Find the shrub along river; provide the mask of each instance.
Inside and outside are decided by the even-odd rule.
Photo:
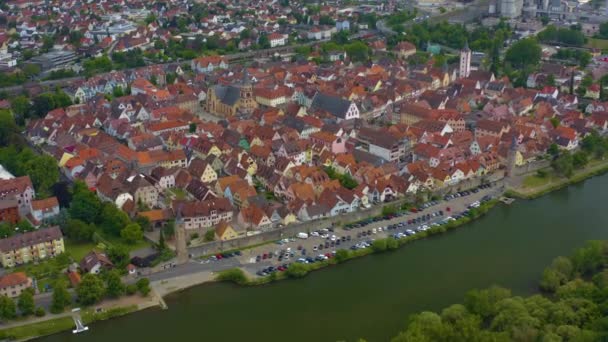
[[[283,281],[259,287],[244,287],[223,283],[205,284],[165,298],[170,310],[151,309],[108,321],[93,324],[88,332],[75,336],[68,332],[39,339],[46,342],[57,341],[262,341],[354,341],[360,337],[372,342],[389,340],[403,328],[408,315],[424,310],[438,310],[453,303],[462,302],[465,293],[472,288],[484,288],[495,284],[513,289],[514,294],[526,295],[535,292],[542,271],[556,256],[567,255],[590,239],[608,239],[608,175],[603,175],[531,201],[517,201],[510,206],[499,205],[482,218],[444,235],[408,244],[398,251],[366,257],[310,274],[303,279]]]

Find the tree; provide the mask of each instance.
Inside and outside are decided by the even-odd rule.
[[[126,213],[121,210],[117,208],[115,204],[111,202],[104,202],[102,205],[100,219],[101,223],[100,224],[101,228],[107,233],[115,236],[122,235],[122,231],[130,222],[129,218]]]
[[[22,96],[17,96],[11,99],[11,109],[15,115],[22,118],[26,118],[29,113],[30,109],[30,101],[26,96],[20,95]]]
[[[175,233],[175,221],[172,219],[170,219],[162,229],[163,232],[166,237],[173,237]]]
[[[146,296],[149,294],[150,290],[150,285],[149,287],[150,282],[148,278],[140,278],[136,283],[136,284],[138,291],[143,295],[141,296]]]
[[[515,297],[513,298],[506,298],[497,303],[497,313],[492,321],[491,326],[492,330],[511,332],[518,328],[527,327],[535,328],[540,325],[540,321],[529,314],[521,297]]]
[[[445,332],[447,342],[448,341],[478,341],[482,340],[480,331],[481,321],[480,317],[469,312],[464,305],[459,304],[455,304],[445,309],[441,312],[441,318],[444,325],[448,328]]]
[[[600,37],[604,38],[608,38],[608,21],[605,22],[600,24],[599,33]]]
[[[44,93],[35,97],[32,102],[32,114],[36,117],[43,117],[50,111],[55,108],[56,108],[54,102],[52,95],[48,93]]]
[[[132,244],[142,239],[143,239],[143,232],[139,224],[135,223],[131,223],[121,230],[120,235],[127,243]]]
[[[161,252],[167,249],[167,247],[163,231],[161,230],[159,233],[159,240],[157,246],[157,250]]]
[[[578,249],[575,253],[571,258],[573,266],[575,271],[580,273],[583,275],[588,275],[597,271],[602,266],[604,262],[603,258],[603,254],[606,248],[604,242],[598,241],[591,241],[583,248]]]
[[[154,13],[150,13],[150,15],[149,13],[145,19],[146,24],[150,24],[156,21],[157,18],[156,17]]]
[[[70,216],[75,219],[79,219],[85,222],[90,223],[96,222],[101,209],[101,202],[97,196],[93,192],[89,190],[84,182],[76,181],[73,187],[73,198],[69,210]]]
[[[372,248],[374,252],[381,252],[386,251],[387,247],[387,240],[385,239],[377,239],[372,242]]]
[[[577,151],[572,155],[572,159],[573,167],[576,168],[582,168],[586,166],[588,162],[588,157],[586,152],[582,151]]]
[[[139,215],[136,219],[135,222],[139,224],[143,231],[152,231],[152,228],[151,223],[148,217]]]
[[[95,228],[93,224],[88,224],[80,220],[76,219],[68,219],[63,229],[64,233],[72,239],[79,242],[87,242],[92,241],[92,238],[95,231]]]
[[[204,239],[207,242],[214,241],[215,239],[215,231],[216,230],[212,229],[205,232]]]
[[[336,253],[335,258],[337,263],[341,263],[349,259],[350,254],[348,250],[344,249],[340,249],[336,251]]]
[[[38,64],[28,63],[30,64],[26,64],[23,68],[23,73],[24,73],[26,77],[30,78],[40,74],[41,70],[40,66]]]
[[[258,39],[258,43],[262,49],[267,49],[271,47],[269,39],[267,34],[265,33],[261,33]]]
[[[381,214],[383,216],[394,215],[397,211],[397,207],[394,205],[385,205],[387,206],[383,206]]]
[[[77,295],[80,303],[84,305],[89,305],[94,304],[100,301],[103,297],[105,293],[105,289],[103,281],[96,275],[90,273],[86,273],[82,278],[81,282],[78,286],[76,290]]]
[[[572,176],[574,170],[573,159],[572,155],[566,151],[552,161],[551,165],[557,173],[563,176],[568,177]]]
[[[352,61],[358,62],[356,61],[363,62],[369,59],[370,50],[369,46],[361,41],[356,41],[345,46],[345,50]]]
[[[550,155],[555,156],[559,155],[559,148],[557,144],[553,143],[549,146],[549,147],[547,151]]]
[[[558,289],[561,284],[561,279],[559,275],[553,268],[548,268],[544,270],[539,286],[543,290],[552,293]]]
[[[9,223],[3,222],[1,223],[0,224],[0,238],[5,238],[14,235],[14,230]]]
[[[502,300],[511,296],[510,290],[500,287],[494,286],[484,290],[473,290],[467,293],[465,297],[465,305],[470,312],[480,315],[484,319],[494,316],[498,311],[498,303]]]
[[[47,155],[40,155],[27,161],[23,166],[23,170],[25,174],[29,175],[35,188],[41,197],[51,196],[51,188],[59,179],[59,171],[56,160],[52,157]]]
[[[388,238],[387,241],[387,249],[390,250],[394,250],[398,248],[399,247],[399,243],[396,239],[392,238]]]
[[[171,73],[171,72],[166,74],[166,83],[169,84],[174,84],[177,78],[177,77],[176,73]]]
[[[54,37],[50,35],[44,35],[42,38],[42,50],[46,52],[53,48],[54,44]]]
[[[587,282],[579,278],[578,278],[566,283],[558,288],[556,292],[557,296],[562,299],[569,298],[582,298],[590,300],[594,300],[592,299],[599,294],[599,289],[591,282]]]
[[[105,292],[108,296],[113,298],[117,298],[124,294],[125,290],[125,287],[121,280],[120,274],[119,274],[117,269],[113,269],[108,272],[105,276],[105,284],[106,282]]]
[[[13,117],[9,111],[5,110],[0,110],[0,146],[7,146],[13,139],[18,130]]]
[[[446,328],[443,324],[440,316],[435,313],[426,311],[412,316],[409,320],[407,330],[401,333],[391,341],[395,342],[422,341],[438,341],[445,340],[444,337],[446,333]]]
[[[121,245],[114,245],[106,249],[106,253],[108,257],[112,262],[116,268],[123,269],[129,264],[130,260],[129,250],[125,247]]]
[[[239,36],[241,40],[247,39],[251,38],[251,31],[248,29],[244,29],[244,30],[240,32]]]
[[[124,96],[124,92],[121,86],[117,86],[112,89],[112,95],[115,97],[120,97]]]
[[[516,42],[507,50],[505,60],[512,64],[515,68],[519,68],[523,69],[529,66],[533,66],[538,64],[540,60],[542,54],[542,50],[540,46],[534,38],[526,38]]]
[[[135,294],[137,291],[137,286],[134,284],[128,284],[125,289],[125,293],[130,296],[131,295]]]
[[[544,15],[540,17],[541,21],[541,22],[543,26],[545,26],[550,22],[550,18],[546,15]]]
[[[33,290],[30,288],[21,292],[18,299],[18,303],[17,305],[19,310],[23,316],[28,316],[34,313],[35,307],[35,305],[33,295]]]
[[[549,86],[555,86],[555,76],[553,74],[549,74],[547,78],[546,83]]]
[[[550,120],[551,123],[554,128],[557,128],[560,124],[560,119],[556,117],[552,117]]]
[[[195,133],[197,128],[197,127],[196,123],[193,122],[189,124],[189,132],[191,133]]]
[[[308,272],[308,268],[304,264],[298,263],[293,263],[288,266],[288,267],[286,271],[287,276],[291,278],[301,278],[305,276]]]
[[[17,317],[16,308],[15,302],[10,298],[4,295],[0,295],[0,318],[4,319],[5,320],[13,319]]]
[[[55,314],[63,312],[72,302],[72,298],[70,294],[67,289],[65,281],[57,281],[53,290],[52,302],[51,306],[50,311]]]

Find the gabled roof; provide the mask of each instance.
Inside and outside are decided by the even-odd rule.
[[[317,92],[313,98],[311,106],[312,109],[319,109],[327,112],[338,118],[344,119],[346,118],[346,114],[352,103],[351,101],[335,96],[328,95],[318,92]]]

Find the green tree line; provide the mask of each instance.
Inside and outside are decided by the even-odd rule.
[[[544,271],[539,286],[543,293],[526,297],[514,296],[510,290],[496,286],[481,290],[473,290],[467,293],[462,304],[455,304],[444,309],[440,313],[426,311],[409,317],[405,329],[392,339],[393,342],[442,341],[605,341],[608,337],[608,270],[605,266],[608,262],[608,241],[590,241],[586,246],[577,250],[571,257],[559,257]]]

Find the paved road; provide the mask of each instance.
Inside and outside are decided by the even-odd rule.
[[[139,276],[146,277],[152,281],[159,281],[202,272],[217,272],[237,267],[241,268],[250,274],[254,274],[260,270],[269,266],[276,266],[286,263],[293,262],[302,256],[298,246],[307,250],[307,257],[313,257],[340,249],[347,249],[359,242],[374,239],[383,238],[398,232],[402,232],[406,229],[413,229],[424,224],[430,225],[443,219],[449,215],[454,215],[466,210],[467,206],[487,195],[496,197],[502,194],[503,185],[502,181],[491,187],[465,197],[461,197],[446,201],[441,200],[437,205],[432,206],[417,213],[412,213],[389,220],[374,222],[364,227],[347,230],[337,227],[334,232],[330,234],[340,238],[351,235],[351,240],[339,244],[341,245],[315,251],[314,247],[327,240],[319,237],[311,237],[307,239],[296,239],[288,243],[280,245],[276,244],[269,244],[250,249],[244,250],[241,256],[223,259],[216,261],[192,259],[187,263],[168,267],[164,270],[154,273]],[[407,225],[400,229],[386,231],[368,236],[357,238],[358,233],[410,220],[420,216],[433,213],[440,210],[444,211],[444,216],[437,217],[423,223]],[[276,257],[255,263],[256,256],[276,252],[290,247],[296,255],[289,260],[278,261]],[[34,297],[37,305],[49,310],[52,302],[52,293],[44,293]],[[124,277],[125,284],[137,282],[138,277]],[[76,297],[74,290],[70,289],[74,301]],[[449,207],[450,211],[445,209]]]
[[[253,268],[256,271],[250,273],[254,274],[258,271],[271,265],[275,266],[294,261],[302,257],[299,247],[306,249],[306,257],[313,257],[340,249],[348,249],[352,246],[360,242],[374,239],[385,238],[399,232],[403,232],[407,229],[414,229],[425,224],[429,225],[440,221],[451,215],[455,215],[465,211],[470,204],[488,195],[495,197],[499,196],[502,192],[502,182],[491,188],[482,190],[464,197],[460,197],[449,201],[441,201],[437,204],[417,213],[409,213],[406,215],[389,220],[385,220],[371,223],[365,227],[350,229],[352,230],[337,229],[329,235],[335,235],[339,240],[343,237],[351,236],[351,240],[343,242],[338,246],[314,250],[314,246],[318,246],[322,243],[324,244],[327,240],[320,237],[310,237],[305,240],[300,239],[283,245],[261,246],[240,258],[249,259],[249,255],[255,256],[267,253],[271,253],[290,248],[295,252],[295,257],[288,260],[279,261],[275,258],[266,261],[262,263],[253,263],[249,260],[243,260],[243,263],[249,263],[249,269]],[[444,216],[438,216],[426,222],[414,224],[407,224],[403,227],[395,230],[386,230],[385,228],[390,225],[408,221],[424,215],[431,214],[441,210],[444,212]],[[383,227],[383,232],[357,238],[358,233],[379,228]],[[446,210],[449,206],[450,211]]]
[[[364,227],[351,230],[345,230],[341,228],[336,228],[334,233],[330,233],[339,237],[351,235],[351,240],[336,246],[317,251],[312,248],[318,245],[326,240],[319,237],[311,237],[305,240],[297,239],[283,245],[269,244],[250,249],[244,250],[242,256],[213,261],[191,259],[188,263],[146,276],[152,280],[157,281],[204,271],[216,272],[236,267],[241,267],[253,275],[259,270],[272,265],[274,266],[297,260],[301,255],[298,249],[298,245],[307,250],[307,256],[315,257],[320,254],[330,252],[341,248],[346,249],[359,242],[374,239],[386,237],[391,234],[408,229],[412,229],[424,224],[428,225],[441,220],[450,215],[454,215],[466,210],[467,206],[487,195],[498,196],[502,193],[502,181],[490,189],[485,189],[465,197],[461,197],[448,201],[441,200],[438,204],[415,214],[411,213],[407,215],[389,220],[374,222]],[[424,215],[433,213],[440,210],[444,211],[444,215],[423,223],[409,225],[399,230],[392,230],[357,239],[357,233],[402,222]],[[290,247],[296,254],[295,259],[279,261],[275,258],[255,262],[256,256],[276,252]],[[450,211],[445,210],[449,207]]]

